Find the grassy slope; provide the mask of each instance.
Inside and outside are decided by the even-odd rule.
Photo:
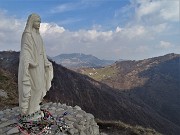
[[[15,80],[15,79],[12,74],[8,72],[1,69],[0,70],[0,89],[4,90],[7,94],[8,98],[2,97],[0,97],[0,109],[3,109],[8,107],[9,106],[13,106],[18,104],[18,99],[17,101],[18,97],[17,88],[17,84]]]
[[[120,121],[108,121],[96,120],[96,121],[98,124],[100,128],[100,131],[107,134],[108,135],[113,135],[111,134],[116,135],[161,135],[163,134],[159,133],[153,129],[147,128],[145,128],[141,126],[132,126],[128,124],[126,124]]]
[[[101,81],[108,78],[113,77],[117,74],[117,69],[113,66],[106,66],[108,67],[100,68],[85,68],[81,69],[80,73],[81,72],[83,74],[87,75],[92,78],[98,81]]]

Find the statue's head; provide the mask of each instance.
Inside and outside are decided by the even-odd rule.
[[[40,26],[41,20],[40,16],[34,13],[30,15],[29,15],[26,25],[24,32],[30,32],[31,33],[33,28],[36,28],[34,29],[39,30]]]

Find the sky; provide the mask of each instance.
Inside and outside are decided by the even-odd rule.
[[[116,60],[122,59],[139,60],[164,55],[170,53],[175,53],[180,54],[180,0],[0,0],[0,51],[7,50],[11,50],[20,51],[22,33],[23,33],[28,16],[32,13],[36,13],[40,15],[41,19],[41,25],[40,30],[44,43],[46,49],[47,55],[52,57],[64,53],[81,53],[93,55],[101,59]]]

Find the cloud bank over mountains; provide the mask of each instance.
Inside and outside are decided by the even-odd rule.
[[[162,1],[148,0],[132,0],[128,5],[118,10],[114,10],[114,15],[112,21],[119,22],[125,18],[123,15],[129,15],[128,17],[126,16],[126,24],[123,26],[118,24],[116,27],[109,30],[104,30],[100,23],[95,25],[99,27],[93,27],[88,29],[84,29],[84,28],[74,31],[68,29],[58,25],[57,23],[42,22],[41,25],[40,31],[42,35],[48,56],[53,56],[57,55],[61,53],[72,53],[77,52],[94,55],[102,59],[112,59],[117,60],[121,58],[124,59],[142,59],[155,56],[161,55],[172,52],[179,53],[180,51],[179,42],[180,44],[179,33],[179,0],[173,0],[172,1],[166,0]],[[17,19],[16,16],[12,16],[8,15],[6,11],[0,10],[0,46],[1,50],[20,50],[20,44],[21,36],[25,26],[26,20],[24,19]],[[61,7],[59,12],[66,12]]]

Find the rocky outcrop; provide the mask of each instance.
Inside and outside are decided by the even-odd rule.
[[[68,127],[68,130],[60,132],[57,133],[52,127],[51,129],[51,133],[48,134],[55,135],[99,135],[99,127],[95,121],[93,115],[82,110],[81,109],[79,106],[71,107],[73,106],[67,106],[66,104],[56,103],[49,102],[41,106],[42,109],[46,109],[51,113],[54,118],[56,118],[61,117],[64,113],[68,114],[63,117],[63,118],[65,122]],[[7,110],[0,111],[0,134],[3,135],[8,135],[12,134],[15,135],[19,135],[20,130],[19,132],[16,122],[17,124],[19,113],[19,107],[15,107],[11,109],[5,109]]]
[[[7,98],[8,98],[7,94],[4,90],[0,89],[0,97]]]

